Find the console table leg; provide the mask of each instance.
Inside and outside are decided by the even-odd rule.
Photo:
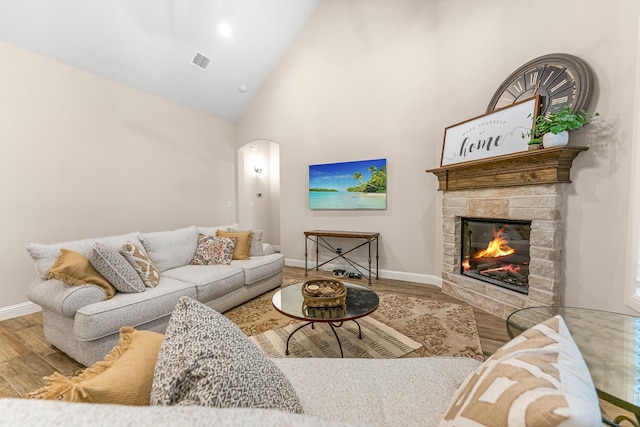
[[[368,267],[369,274],[369,278],[368,282],[370,286],[371,284],[371,277],[372,273],[371,266],[371,240],[369,240],[368,243],[368,261],[369,269]]]
[[[308,243],[308,238],[309,237],[305,236],[305,276],[309,275],[308,274],[307,260],[308,258],[308,247],[307,249]]]
[[[379,277],[379,237],[376,237],[376,278],[378,281]]]

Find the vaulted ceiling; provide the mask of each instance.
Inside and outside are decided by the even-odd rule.
[[[281,57],[315,9],[320,0],[1,0],[0,5],[0,40],[89,72],[165,98],[177,103],[206,112],[221,119],[234,122],[239,118]]]

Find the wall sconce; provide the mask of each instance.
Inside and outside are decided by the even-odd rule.
[[[254,170],[257,174],[261,174],[262,172],[262,168],[257,167],[259,166],[254,166]]]

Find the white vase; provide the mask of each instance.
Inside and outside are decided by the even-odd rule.
[[[560,146],[567,146],[569,138],[569,134],[567,130],[554,134],[550,132],[543,135],[543,146],[546,148]]]

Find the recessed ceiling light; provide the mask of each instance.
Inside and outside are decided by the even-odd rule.
[[[218,29],[221,36],[225,38],[230,38],[232,34],[232,30],[231,26],[227,23],[221,23]]]

